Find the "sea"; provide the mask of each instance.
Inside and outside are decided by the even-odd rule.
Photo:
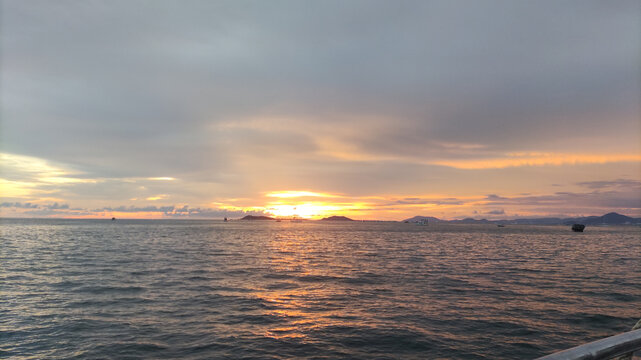
[[[583,233],[573,233],[568,226],[485,225],[431,224],[424,226],[395,222],[309,222],[169,220],[71,220],[5,219],[0,221],[0,358],[7,359],[529,359],[629,330],[641,316],[641,226],[587,227]]]

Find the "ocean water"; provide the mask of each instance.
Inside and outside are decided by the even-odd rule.
[[[568,227],[533,226],[439,225],[420,226],[398,223],[242,222],[194,221],[2,220],[0,246],[0,359],[148,359],[167,358],[194,359],[224,358],[271,359],[527,359],[628,330],[641,318],[641,227],[588,227],[584,233],[572,233]]]

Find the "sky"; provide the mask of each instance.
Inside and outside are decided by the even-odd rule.
[[[526,217],[600,215],[613,211],[641,217],[641,2],[636,0],[590,1],[456,1],[308,1],[170,1],[110,0],[80,1],[0,0],[0,217],[236,218],[249,214],[315,218],[341,214],[356,219],[400,220],[418,215],[450,219],[466,218],[508,219]]]

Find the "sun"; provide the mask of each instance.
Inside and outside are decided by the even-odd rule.
[[[365,203],[354,203],[346,199],[343,195],[307,190],[297,190],[289,190],[268,192],[263,195],[268,199],[266,204],[263,208],[264,212],[278,218],[292,218],[319,219],[335,215],[350,215],[359,209],[366,207]]]

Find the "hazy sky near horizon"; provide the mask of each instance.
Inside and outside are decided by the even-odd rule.
[[[1,0],[0,125],[0,216],[236,217],[246,212],[307,216],[341,214],[364,219],[401,219],[412,216],[508,218],[530,216],[598,215],[612,211],[641,217],[641,2],[635,0],[589,1],[36,1]]]

